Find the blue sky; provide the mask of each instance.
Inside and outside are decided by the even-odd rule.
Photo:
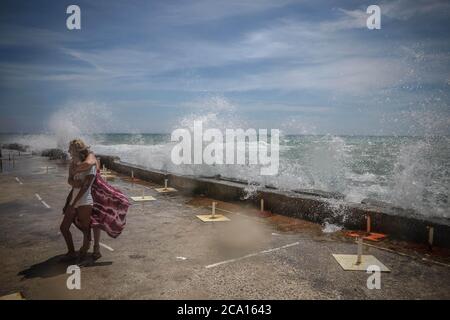
[[[131,132],[169,132],[184,115],[209,112],[232,113],[252,128],[278,128],[287,133],[374,134],[450,134],[450,40],[450,3],[446,1],[334,1],[264,0],[186,1],[3,1],[0,17],[0,132],[40,132],[48,130],[48,120],[56,113],[72,108],[83,112],[83,108],[107,110],[110,126],[104,126],[99,119],[99,131]],[[66,27],[66,7],[75,3],[81,7],[82,30],[69,31]],[[371,4],[379,4],[382,14],[381,30],[367,30],[365,9]]]

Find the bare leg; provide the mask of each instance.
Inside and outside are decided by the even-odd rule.
[[[101,229],[97,227],[96,227],[94,228],[93,229],[94,239],[93,258],[97,260],[98,259],[101,257],[100,248],[100,235]]]
[[[74,211],[66,211],[62,222],[60,226],[60,230],[65,240],[68,249],[67,256],[74,256],[75,254],[74,244],[73,242],[72,235],[70,231],[70,227],[73,221],[76,214],[76,212]]]
[[[84,206],[81,206],[77,208],[77,212],[78,218],[80,225],[80,227],[83,233],[83,244],[81,248],[80,249],[80,256],[82,257],[86,254],[89,249],[90,245],[90,220],[91,216],[92,206],[88,205]]]

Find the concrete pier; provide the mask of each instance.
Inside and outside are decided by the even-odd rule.
[[[61,212],[69,187],[67,183],[67,163],[36,156],[17,157],[15,167],[4,164],[0,179],[0,296],[20,292],[27,299],[275,299],[450,299],[450,289],[450,268],[444,265],[449,259],[438,250],[428,253],[405,251],[406,246],[396,242],[386,242],[385,247],[405,254],[399,254],[371,247],[364,247],[364,254],[374,255],[393,272],[381,275],[381,290],[368,290],[366,283],[369,275],[364,272],[345,272],[335,261],[331,254],[356,254],[356,244],[343,236],[342,232],[324,233],[320,224],[302,219],[281,215],[259,215],[259,207],[247,202],[234,201],[234,197],[240,194],[241,186],[229,181],[223,189],[208,178],[199,184],[198,180],[155,172],[150,173],[133,166],[134,181],[131,181],[131,168],[119,162],[114,164],[102,156],[102,162],[109,169],[119,173],[112,183],[130,196],[140,195],[142,186],[147,188],[145,194],[155,197],[156,201],[134,204],[130,207],[124,232],[116,240],[102,234],[102,259],[95,261],[89,261],[81,266],[81,290],[69,290],[66,285],[68,264],[58,261],[66,249],[58,228],[62,218]],[[204,223],[195,217],[199,214],[210,214],[212,200],[217,202],[216,212],[227,216],[231,221],[222,223]],[[177,192],[161,195],[153,189],[162,185],[165,178],[169,178],[169,185],[181,190],[196,189],[196,193]],[[72,226],[76,247],[81,247],[81,233]],[[265,206],[276,212],[273,200],[265,194]],[[198,196],[206,188],[206,196]],[[56,168],[46,172],[46,166]],[[427,260],[440,261],[440,265]]]

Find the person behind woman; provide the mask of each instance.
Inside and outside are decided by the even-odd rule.
[[[91,192],[91,187],[97,174],[96,169],[97,165],[92,165],[89,163],[81,164],[87,159],[90,154],[89,148],[79,139],[70,141],[69,150],[72,160],[69,170],[69,177],[68,181],[72,188],[67,198],[66,204],[63,210],[64,216],[60,229],[68,247],[68,251],[65,257],[70,259],[76,257],[72,236],[70,229],[71,224],[74,222],[83,233],[83,244],[79,251],[79,258],[84,258],[88,251],[90,246],[91,217],[93,204],[94,204]],[[97,227],[94,232],[94,258],[100,256],[99,245],[100,230]],[[92,161],[92,154],[89,159]],[[87,168],[87,170],[82,169]]]

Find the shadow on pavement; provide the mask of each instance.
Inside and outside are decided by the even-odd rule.
[[[33,265],[28,268],[23,270],[18,273],[18,276],[22,276],[21,280],[35,278],[48,278],[56,276],[63,274],[66,274],[68,266],[77,264],[80,268],[102,266],[107,266],[112,265],[113,262],[110,261],[100,262],[95,261],[92,257],[88,257],[79,263],[76,258],[70,261],[63,261],[61,260],[64,255],[58,255],[48,259],[44,261]]]

